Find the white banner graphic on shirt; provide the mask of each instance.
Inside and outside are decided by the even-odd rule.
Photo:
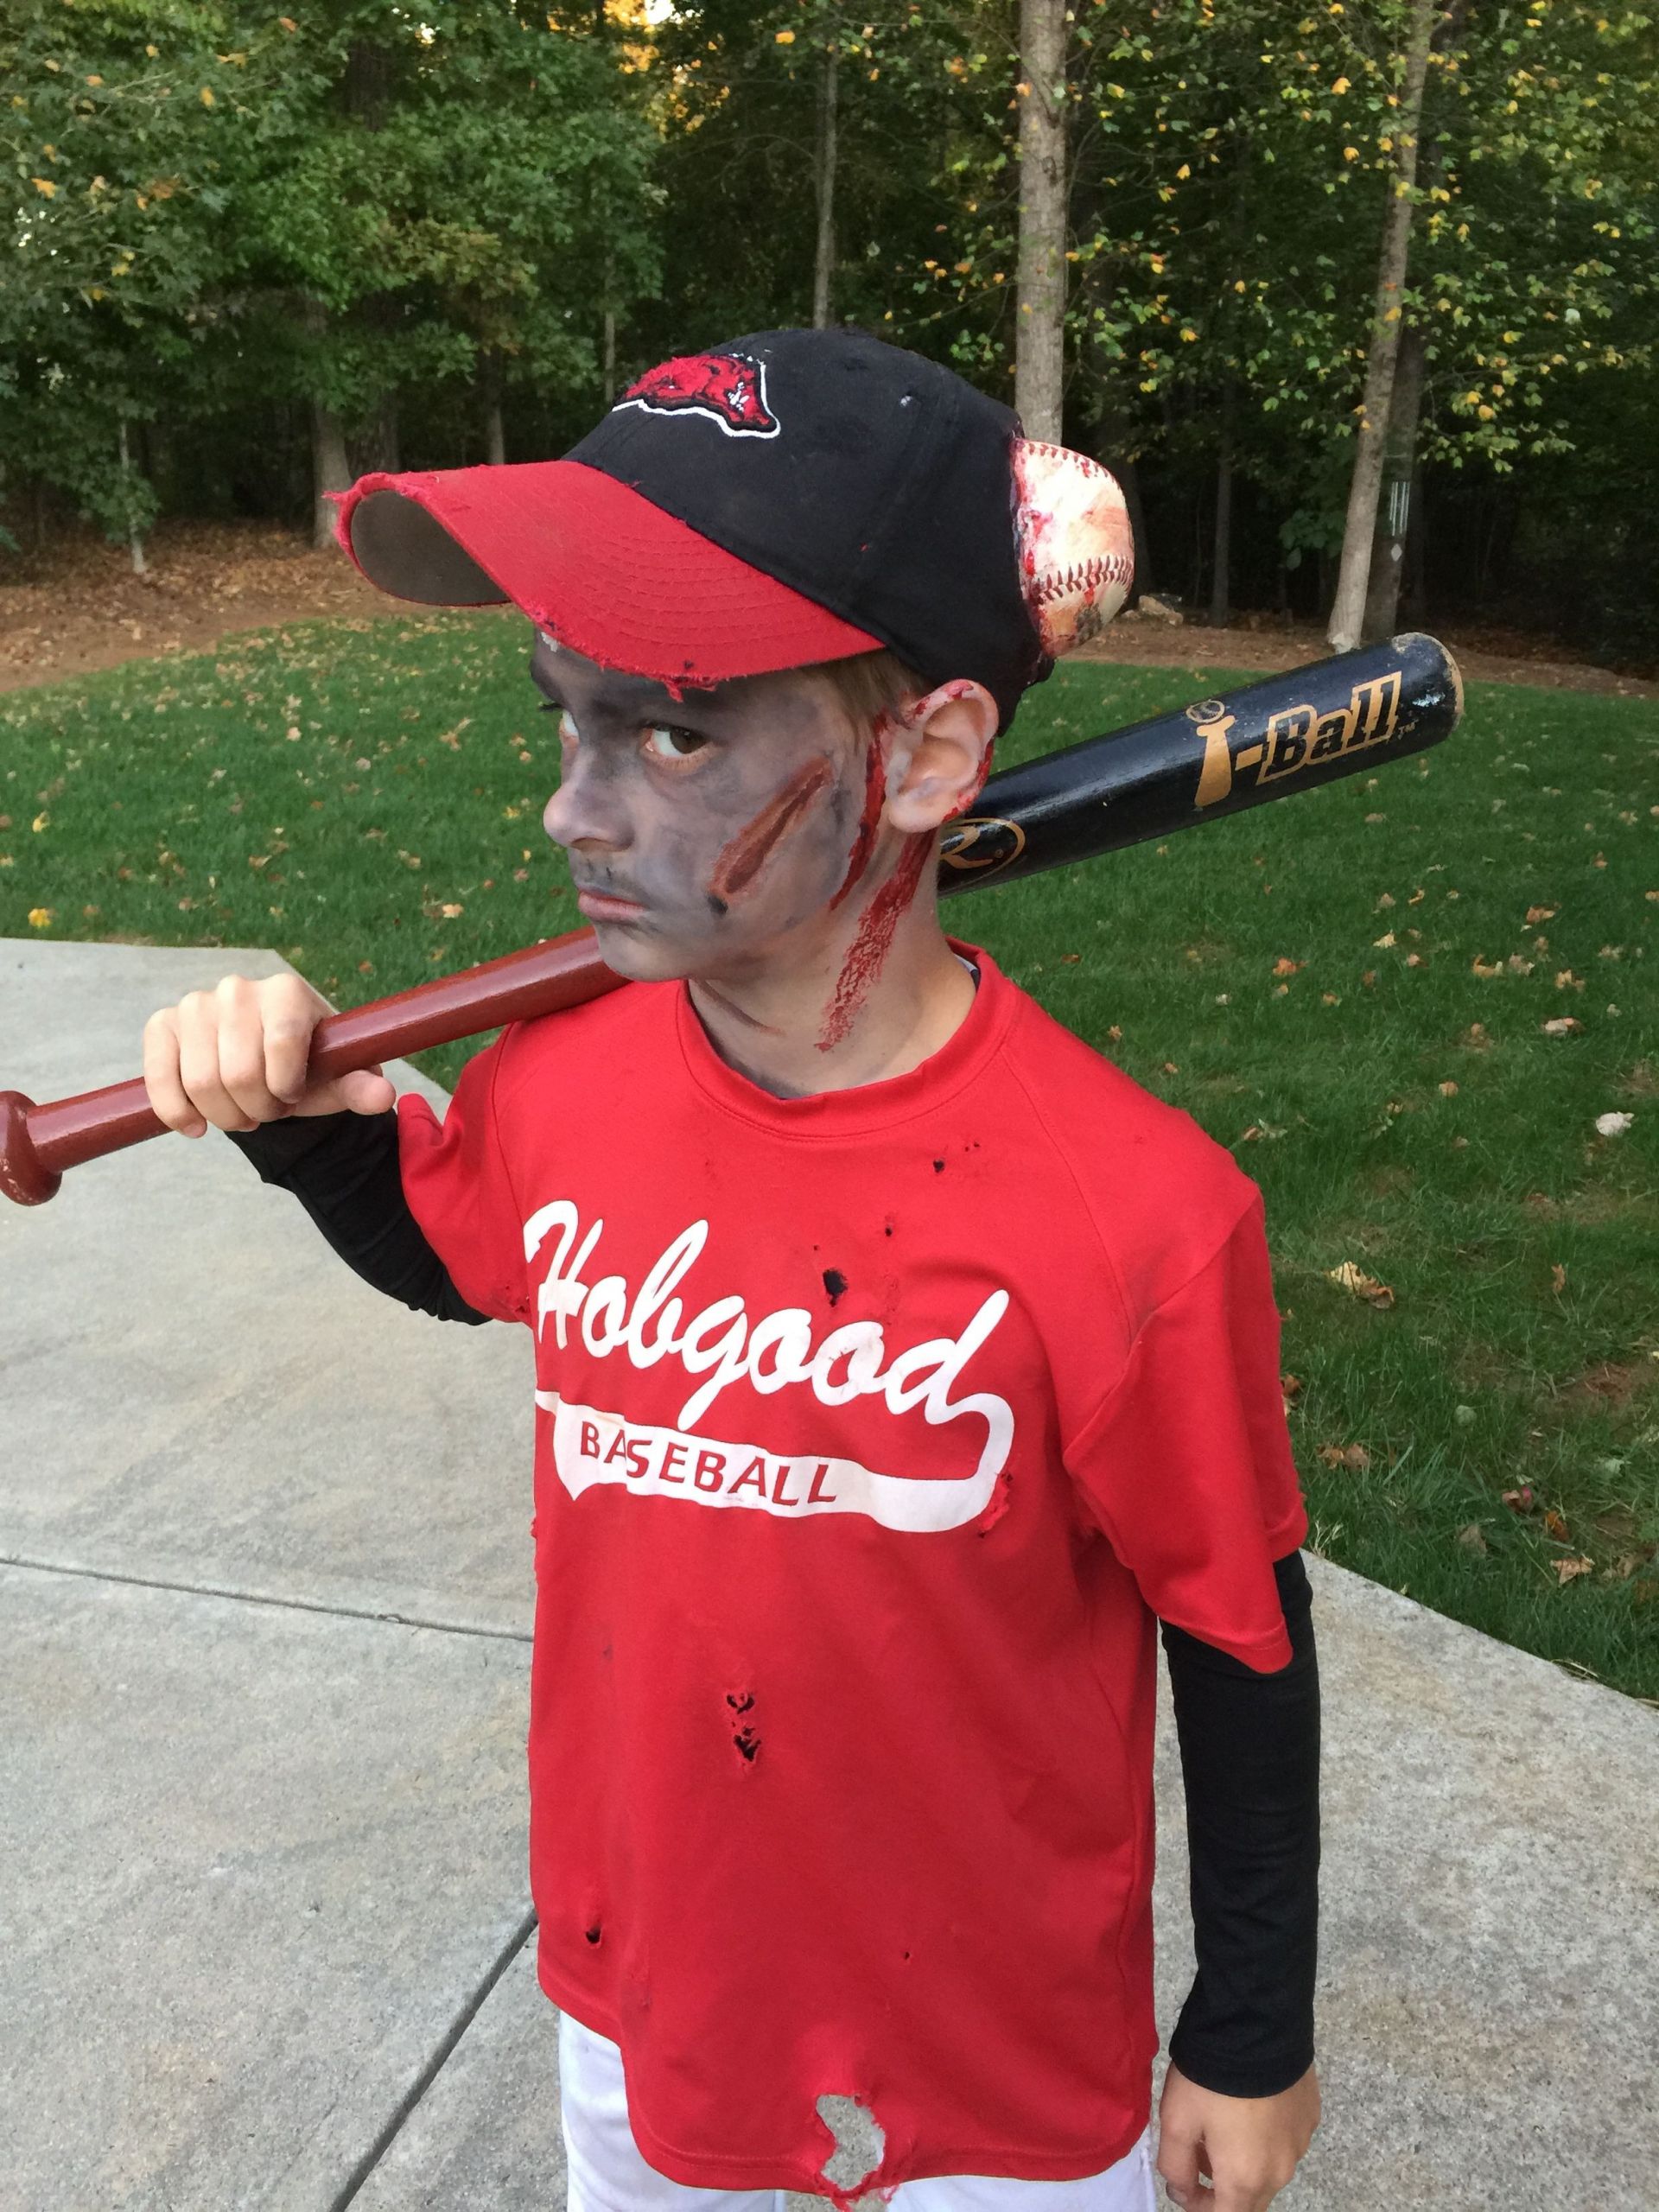
[[[638,1371],[672,1358],[692,1385],[671,1428],[625,1424],[625,1416],[563,1402],[556,1392],[537,1391],[537,1403],[555,1415],[557,1469],[572,1496],[600,1481],[783,1514],[860,1511],[895,1529],[956,1528],[984,1510],[1011,1452],[1015,1427],[1008,1402],[992,1391],[955,1393],[1009,1307],[1008,1293],[1000,1289],[987,1296],[960,1332],[890,1351],[881,1322],[847,1320],[817,1336],[818,1317],[804,1307],[787,1307],[752,1318],[741,1295],[719,1296],[691,1314],[678,1291],[705,1249],[709,1223],[689,1224],[650,1267],[636,1290],[622,1274],[586,1275],[604,1231],[602,1220],[583,1228],[575,1203],[562,1198],[539,1207],[523,1225],[527,1262],[551,1243],[551,1256],[537,1292],[537,1338],[568,1352],[574,1336],[594,1361],[621,1355]],[[970,1477],[933,1478],[882,1475],[855,1461],[775,1454],[764,1446],[714,1443],[694,1430],[725,1390],[740,1382],[763,1399],[800,1388],[828,1408],[874,1400],[893,1417],[916,1411],[933,1427],[969,1419],[984,1424],[978,1461]]]
[[[714,1507],[746,1507],[793,1519],[823,1513],[862,1513],[891,1529],[935,1533],[963,1525],[982,1512],[990,1501],[998,1470],[982,1471],[966,1479],[897,1478],[868,1469],[849,1459],[779,1455],[753,1445],[731,1443],[663,1427],[626,1421],[620,1415],[562,1400],[556,1393],[537,1390],[536,1404],[553,1415],[553,1456],[558,1476],[573,1499],[598,1483],[624,1485],[638,1495],[678,1497]]]

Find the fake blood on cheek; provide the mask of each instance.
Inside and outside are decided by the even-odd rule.
[[[723,908],[752,887],[781,842],[800,823],[817,797],[834,782],[834,769],[829,759],[820,755],[803,764],[767,804],[721,849],[709,880],[709,894]]]
[[[863,876],[873,853],[886,795],[886,771],[881,743],[883,717],[871,736],[866,756],[866,789],[864,801],[845,877],[830,903],[831,912],[840,906]]]

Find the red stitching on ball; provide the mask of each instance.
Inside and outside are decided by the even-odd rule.
[[[1033,580],[1029,595],[1040,605],[1104,583],[1126,581],[1130,572],[1128,560],[1121,554],[1112,553],[1091,557],[1063,571]]]

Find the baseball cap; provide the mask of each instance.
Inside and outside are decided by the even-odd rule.
[[[889,647],[928,683],[969,677],[992,692],[1006,726],[1023,690],[1053,666],[1027,561],[1022,574],[1017,454],[1063,450],[1021,446],[1017,416],[944,367],[852,328],[759,333],[652,367],[563,460],[363,477],[339,499],[338,538],[368,580],[406,601],[461,606],[513,602],[553,639],[601,664],[673,684],[701,685]],[[1128,589],[1128,550],[1094,599],[1103,620]]]

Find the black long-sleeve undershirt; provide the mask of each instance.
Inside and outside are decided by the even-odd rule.
[[[1319,1854],[1319,1686],[1308,1580],[1300,1550],[1274,1563],[1293,1656],[1286,1668],[1265,1675],[1167,1621],[1161,1624],[1185,1784],[1197,1976],[1168,2043],[1171,2061],[1198,2086],[1232,2096],[1266,2097],[1292,2086],[1313,2063]],[[394,1114],[285,1119],[232,1138],[264,1179],[296,1196],[333,1248],[365,1281],[415,1310],[474,1325],[487,1319],[463,1300],[407,1205],[399,1173]]]

